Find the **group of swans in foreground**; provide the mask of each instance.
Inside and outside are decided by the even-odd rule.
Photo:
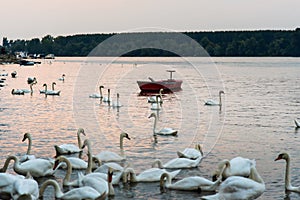
[[[172,183],[172,179],[179,174],[182,168],[192,168],[198,166],[203,157],[203,153],[200,145],[195,145],[195,148],[186,148],[181,152],[177,151],[178,157],[173,159],[162,165],[160,160],[155,160],[152,167],[138,174],[137,175],[131,166],[123,167],[106,158],[113,158],[113,154],[105,153],[106,157],[98,160],[99,166],[95,167],[93,161],[97,155],[93,156],[91,145],[88,139],[81,143],[80,135],[85,133],[83,129],[79,128],[77,132],[78,145],[81,146],[80,151],[87,147],[88,160],[85,174],[79,173],[77,179],[71,181],[71,175],[73,166],[71,157],[66,157],[62,154],[69,154],[71,151],[60,151],[55,160],[55,161],[39,158],[33,158],[21,163],[18,157],[14,156],[9,156],[0,170],[2,172],[6,171],[11,160],[15,160],[13,168],[18,175],[12,175],[7,173],[0,173],[0,195],[5,194],[15,199],[26,196],[35,199],[42,195],[47,186],[52,185],[55,189],[55,194],[56,198],[67,199],[80,199],[85,198],[96,199],[100,198],[104,199],[108,195],[114,195],[114,190],[112,185],[118,184],[122,178],[124,183],[129,182],[160,182],[161,189],[184,190],[191,190],[217,192],[216,194],[200,197],[203,199],[254,199],[260,196],[265,190],[265,183],[257,171],[255,160],[240,157],[236,157],[230,160],[222,160],[214,173],[213,182],[201,176],[192,176],[181,179]],[[54,180],[46,180],[38,190],[38,183],[32,178],[53,175],[61,166],[67,166],[66,174],[62,185],[78,187],[67,192],[63,192],[58,183]],[[286,160],[285,188],[290,191],[300,192],[300,187],[293,187],[290,182],[290,156],[286,153],[280,153],[275,161],[282,159]],[[31,145],[31,134],[25,133],[22,141],[29,140],[27,154],[30,155]],[[120,133],[120,149],[123,150],[123,138],[130,139],[128,133]],[[67,149],[75,149],[70,145],[63,145]],[[125,155],[121,157],[118,161],[126,159]],[[165,169],[176,169],[171,172]],[[153,167],[157,163],[159,167]]]

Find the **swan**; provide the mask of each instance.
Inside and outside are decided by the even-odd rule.
[[[30,174],[29,172],[26,177],[27,178],[20,178],[15,181],[13,185],[13,189],[12,194],[13,199],[26,199],[37,200],[39,197],[39,189],[37,181],[34,180]]]
[[[151,113],[149,117],[148,118],[154,117],[153,135],[165,135],[165,136],[169,135],[176,136],[178,131],[171,128],[164,128],[158,131],[156,131],[157,121],[157,115],[155,113]]]
[[[28,160],[36,159],[36,157],[35,156],[30,154],[31,153],[32,139],[31,134],[29,133],[25,133],[23,137],[22,142],[24,142],[27,138],[28,140],[28,145],[26,155],[22,156],[19,161],[22,162],[24,162]]]
[[[111,102],[112,101],[110,97],[110,89],[108,89],[108,96],[107,97],[103,97],[103,102]]]
[[[192,168],[197,167],[202,159],[202,157],[198,157],[196,160],[192,160],[187,158],[175,158],[169,161],[166,164],[162,164],[160,160],[158,159],[156,159],[152,165],[152,167],[156,165],[154,164],[158,164],[158,167],[161,168],[167,168],[172,169],[177,168],[175,169],[182,168]]]
[[[7,199],[10,199],[10,197],[13,191],[14,187],[14,182],[19,179],[24,179],[25,177],[20,175],[16,175],[5,173],[0,173],[0,194],[3,198],[4,195],[7,196]]]
[[[167,173],[163,173],[161,176],[160,181],[160,185],[161,189],[167,188],[171,189],[180,190],[192,190],[211,191],[215,191],[221,182],[222,181],[222,177],[215,181],[214,182],[202,177],[198,176],[193,176],[184,178],[174,183],[172,183],[172,177]],[[229,160],[226,164],[225,162],[222,170],[224,170],[229,164]],[[164,181],[166,177],[166,182]]]
[[[222,104],[221,95],[226,93],[223,91],[219,91],[219,102],[215,101],[216,100],[211,100],[211,99],[206,101],[205,104],[205,105],[212,106],[221,106]]]
[[[123,174],[123,182],[127,182],[129,174],[130,176],[130,182],[153,182],[160,181],[161,175],[165,173],[166,175],[167,173],[171,180],[172,179],[181,171],[180,169],[172,172],[169,172],[164,169],[156,168],[151,168],[144,171],[137,175],[136,174],[133,168],[126,168]]]
[[[61,74],[63,75],[59,78],[58,79],[59,81],[63,81],[64,83],[65,78],[65,74]]]
[[[14,95],[24,95],[25,92],[23,90],[19,89],[12,89],[11,94]]]
[[[11,74],[12,79],[13,78],[16,78],[17,74],[16,70],[15,72],[14,70]]]
[[[155,103],[152,103],[151,106],[151,110],[160,110],[162,106],[162,100],[160,104],[159,101],[160,96],[158,95],[156,95],[156,99]]]
[[[78,146],[77,146],[73,144],[63,144],[59,146],[56,145],[54,146],[56,151],[56,155],[68,154],[77,153],[81,152],[82,151],[81,147],[82,147],[81,139],[81,135],[82,133],[85,137],[86,136],[85,132],[83,128],[79,128],[77,132],[77,134]]]
[[[288,191],[296,192],[300,193],[300,187],[296,187],[292,186],[290,179],[290,157],[288,153],[282,153],[280,154],[279,154],[277,158],[276,157],[275,161],[283,159],[286,161],[286,165],[285,180],[285,189]]]
[[[251,160],[247,158],[240,157],[236,157],[230,160],[230,166],[225,169],[222,175],[223,179],[226,179],[227,177],[234,176],[239,176],[248,177],[250,174],[251,168],[256,166],[256,164],[255,160]],[[219,163],[218,168],[213,174],[213,180],[216,180],[219,175],[220,177],[220,173],[225,162],[229,161],[226,159]]]
[[[156,103],[157,102],[156,99],[156,95],[153,96],[149,97],[148,98],[148,103]],[[159,90],[159,94],[158,94],[160,98],[159,97],[158,103],[163,103],[162,96],[163,89],[162,88]]]
[[[37,83],[36,77],[28,77],[27,82],[28,84],[35,83],[33,82]]]
[[[100,193],[93,188],[88,186],[84,186],[79,188],[75,188],[67,192],[63,193],[59,185],[56,180],[48,179],[50,180],[46,180],[41,186],[39,192],[40,198],[44,197],[43,196],[43,194],[48,185],[52,185],[54,187],[55,191],[55,197],[60,199],[69,200],[73,200],[92,199],[96,199],[100,197],[101,195]]]
[[[114,102],[113,103],[111,106],[114,108],[118,108],[123,106],[122,105],[119,101],[119,93],[117,93],[117,100]]]
[[[88,96],[91,98],[98,98],[102,99],[103,97],[102,92],[102,88],[103,88],[105,87],[101,85],[100,87],[99,85],[99,89],[100,93],[98,94],[99,93],[94,93]]]
[[[25,175],[29,172],[34,178],[48,176],[50,176],[54,174],[56,170],[53,170],[53,162],[50,161],[45,159],[39,159],[29,160],[25,162],[20,164],[19,159],[15,156],[8,156],[3,167],[3,168],[0,169],[0,172],[4,172],[6,171],[11,160],[14,160],[14,164],[13,168],[15,172],[21,175]]]
[[[251,167],[250,174],[249,178],[247,178],[239,176],[233,176],[229,177],[224,181],[220,184],[219,190],[217,194],[206,196],[202,196],[201,199],[212,200],[244,200],[255,199],[262,195],[265,190],[265,184],[263,180],[257,171],[255,167]]]
[[[129,140],[130,140],[130,138],[128,134],[123,132],[120,135],[120,145],[121,155],[118,154],[110,151],[103,151],[96,155],[95,157],[96,157],[100,160],[104,162],[114,162],[121,161],[126,159],[125,155],[123,155],[123,139],[126,138]]]
[[[54,81],[52,84],[52,90],[47,90],[47,84],[43,84],[43,87],[45,87],[45,94],[48,95],[60,95],[60,91],[58,91],[54,90],[54,85],[56,85],[56,84]]]
[[[197,145],[196,143],[195,148],[187,148],[183,150],[185,151],[179,152],[181,151],[177,151],[177,153],[178,157],[183,158],[196,159],[201,156],[202,158],[203,156],[203,152],[201,147],[198,143]]]
[[[296,127],[296,128],[300,128],[300,122],[298,121],[296,120],[298,119],[294,119],[294,120]]]

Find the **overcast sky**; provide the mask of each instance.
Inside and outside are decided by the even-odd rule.
[[[6,37],[9,39],[24,39],[41,38],[49,34],[55,37],[61,35],[71,35],[87,33],[102,33],[131,32],[144,29],[151,30],[188,31],[208,31],[231,30],[293,30],[300,26],[300,0],[184,0],[88,0],[1,0],[1,18],[0,35],[2,44],[2,37]]]

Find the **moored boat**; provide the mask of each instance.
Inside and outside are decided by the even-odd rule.
[[[166,71],[170,73],[170,78],[165,80],[160,80],[156,81],[150,77],[149,76],[150,81],[137,81],[139,87],[142,92],[157,92],[161,89],[163,89],[165,91],[174,92],[172,91],[177,91],[181,90],[182,80],[176,80],[172,78],[172,75],[175,70],[168,70]]]

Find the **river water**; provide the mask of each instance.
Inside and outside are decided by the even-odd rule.
[[[256,160],[256,166],[266,185],[266,192],[258,199],[300,199],[297,193],[284,193],[284,175],[285,163],[281,161],[273,162],[280,152],[288,152],[291,157],[292,185],[300,186],[300,172],[299,139],[300,129],[296,130],[293,120],[300,117],[300,58],[79,58],[72,58],[57,58],[53,60],[42,60],[42,63],[34,66],[0,65],[1,73],[17,71],[17,78],[5,77],[5,86],[0,89],[0,140],[1,146],[0,165],[4,164],[6,157],[10,155],[22,155],[26,152],[27,144],[21,142],[24,133],[29,132],[33,138],[32,154],[38,157],[51,157],[55,156],[54,144],[77,143],[76,130],[80,127],[85,128],[86,138],[91,140],[94,155],[105,149],[119,153],[119,134],[124,131],[130,135],[131,140],[124,140],[124,149],[127,161],[138,173],[149,168],[155,159],[160,159],[164,162],[176,157],[176,151],[193,146],[198,143],[202,146],[205,156],[198,168],[181,171],[177,178],[181,179],[187,176],[196,175],[211,179],[211,176],[219,161],[240,156]],[[160,193],[159,183],[124,184],[115,187],[116,196],[111,199],[197,199],[203,194],[196,192],[169,191]],[[154,80],[169,78],[168,69],[176,69],[173,78],[183,80],[182,90],[163,95],[164,103],[160,111],[151,111],[146,95],[141,94],[136,82],[138,80],[146,80],[151,76]],[[120,102],[124,105],[118,109],[111,107],[97,99],[88,98],[90,94],[97,92],[100,84],[104,86],[103,95],[107,96],[107,88],[111,89],[111,97],[116,100],[116,94],[120,93]],[[171,127],[178,130],[178,137],[158,137],[154,139],[152,135],[153,119],[147,117],[153,112],[159,114],[158,127]],[[38,82],[33,88],[33,94],[11,95],[12,88],[29,89],[26,81],[28,77],[36,77]],[[61,90],[60,96],[46,96],[38,92],[45,82],[50,88],[52,82],[56,82],[56,90]],[[206,99],[218,99],[218,90],[224,90],[221,109],[217,106],[203,106]],[[54,199],[53,190],[48,188],[43,199]],[[59,170],[53,178],[61,182],[65,172]],[[57,80],[65,73],[65,81]],[[11,163],[8,172],[13,172]],[[77,171],[71,177],[76,178]],[[45,179],[37,180],[42,183]]]

